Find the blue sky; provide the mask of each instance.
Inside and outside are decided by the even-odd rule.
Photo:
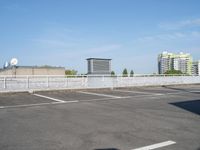
[[[19,65],[44,65],[63,66],[70,69],[78,70],[79,73],[87,73],[86,57],[112,58],[112,70],[120,74],[125,67],[129,70],[133,69],[135,73],[150,73],[157,72],[157,55],[163,51],[176,52],[186,52],[191,54],[195,60],[200,59],[200,0],[78,0],[0,0],[0,64],[2,67],[5,61],[9,61],[13,56],[19,59]]]

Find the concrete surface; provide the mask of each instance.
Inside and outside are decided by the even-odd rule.
[[[200,85],[191,85],[189,86],[145,87],[135,88],[123,88],[111,90],[92,90],[84,91],[92,94],[84,94],[83,91],[76,91],[72,92],[66,91],[38,92],[37,94],[46,96],[47,98],[43,98],[27,93],[5,94],[0,94],[0,149],[5,150],[131,150],[150,145],[167,141],[173,141],[177,143],[157,149],[162,150],[199,150],[200,146]],[[57,102],[48,98],[61,99],[67,102],[74,101],[73,103]],[[114,97],[106,97],[107,94]],[[121,98],[114,98],[116,96]]]

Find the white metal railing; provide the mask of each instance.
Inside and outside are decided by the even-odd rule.
[[[84,75],[56,76],[52,76],[54,75],[46,76],[42,75],[32,76],[25,76],[21,75],[15,76],[0,76],[0,91],[24,91],[33,90],[56,89],[66,89],[89,88],[111,88],[118,87],[137,86],[158,85],[181,84],[189,84],[200,83],[200,76],[177,75],[170,75],[140,74],[136,74],[132,77],[125,77],[122,75],[111,76],[109,75]]]

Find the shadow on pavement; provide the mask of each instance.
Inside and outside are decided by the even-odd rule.
[[[200,100],[194,100],[190,101],[185,101],[179,102],[169,103],[175,106],[186,110],[196,114],[200,115]]]

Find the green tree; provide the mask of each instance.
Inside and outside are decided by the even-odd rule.
[[[75,70],[71,70],[67,69],[69,70],[65,70],[65,75],[77,75],[77,71]]]
[[[113,71],[111,71],[111,76],[115,76],[115,72]]]
[[[128,72],[126,68],[124,69],[122,75],[123,73],[123,77],[128,77]]]
[[[134,72],[135,71],[131,70],[130,75],[130,77],[133,77],[134,76]]]
[[[183,74],[180,70],[176,70],[172,69],[173,70],[169,70],[164,73],[165,74],[174,74],[177,75],[175,74],[179,75]]]
[[[55,66],[46,65],[42,65],[38,67],[45,68],[51,68]]]

